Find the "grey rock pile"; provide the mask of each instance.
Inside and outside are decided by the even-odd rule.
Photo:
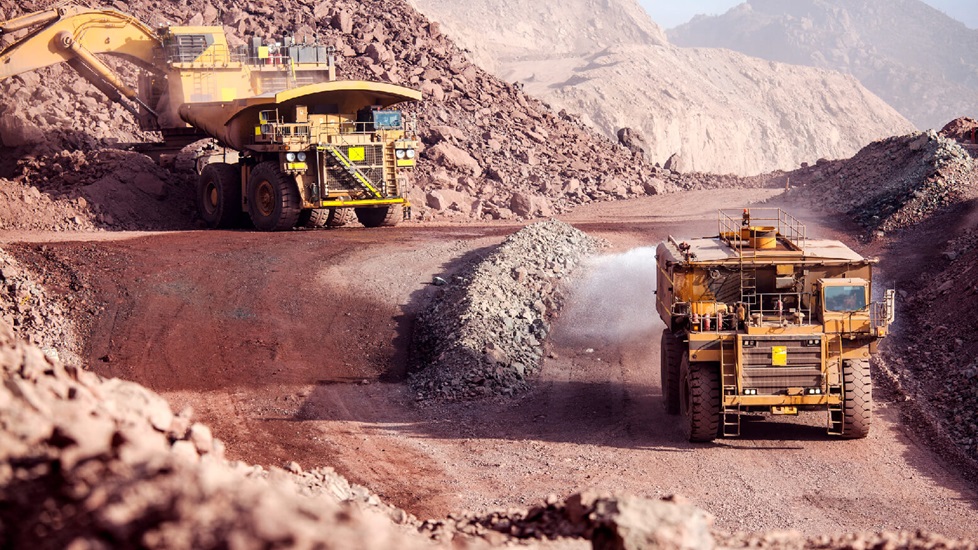
[[[845,212],[872,233],[908,228],[925,219],[936,211],[962,201],[978,181],[974,162],[968,150],[955,140],[933,131],[882,139],[867,146],[851,159],[835,161],[821,160],[814,165],[788,174],[790,189],[787,196],[808,207]]]
[[[36,282],[37,278],[28,267],[23,265],[0,248],[0,322],[5,322],[18,337],[41,348],[47,356],[75,365],[81,365],[80,356],[82,344],[66,311],[69,306],[61,301]]]
[[[48,547],[245,548],[275,546],[347,548],[408,548],[431,547],[411,525],[416,521],[410,515],[384,504],[368,490],[351,484],[328,468],[305,472],[296,464],[273,470],[224,461],[224,445],[203,425],[192,422],[189,410],[175,415],[163,398],[136,384],[115,379],[105,380],[92,373],[51,359],[38,348],[17,340],[9,326],[0,320],[0,500],[0,546],[7,547]]]
[[[511,395],[528,387],[527,378],[537,371],[544,353],[544,342],[550,330],[550,318],[561,304],[561,281],[571,273],[585,257],[599,248],[600,242],[563,222],[551,220],[530,225],[512,235],[490,254],[453,277],[417,320],[412,345],[412,365],[411,384],[420,399],[441,398],[450,400],[467,399],[493,395]]]
[[[562,502],[554,494],[546,499],[545,504],[528,509],[493,513],[482,516],[468,515],[451,516],[446,520],[428,520],[420,528],[436,540],[452,540],[457,533],[479,537],[498,544],[508,540],[583,539],[591,541],[592,548],[599,550],[639,550],[644,549],[683,550],[687,549],[710,550],[716,546],[711,530],[713,517],[679,497],[657,500],[627,495],[615,496],[593,492],[585,492],[572,495]]]

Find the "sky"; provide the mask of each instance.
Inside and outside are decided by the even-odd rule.
[[[688,21],[695,15],[700,14],[716,15],[724,13],[734,6],[744,2],[744,0],[685,0],[681,2],[673,0],[638,0],[641,5],[650,13],[654,21],[666,29],[672,28]],[[932,6],[972,28],[978,28],[978,3],[974,0],[922,0]]]

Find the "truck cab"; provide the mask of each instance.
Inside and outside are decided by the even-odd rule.
[[[893,319],[893,292],[887,290],[884,301],[872,302],[872,268],[876,261],[864,258],[839,241],[809,238],[805,226],[781,209],[746,209],[741,212],[720,211],[716,236],[688,239],[669,238],[657,248],[657,309],[666,326],[662,336],[660,366],[665,408],[670,414],[681,414],[690,441],[708,441],[720,436],[740,436],[741,415],[760,413],[795,415],[802,411],[822,410],[828,414],[828,433],[850,438],[866,437],[871,419],[871,385],[868,361]]]

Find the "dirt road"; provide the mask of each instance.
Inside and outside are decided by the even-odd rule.
[[[419,517],[438,517],[461,510],[482,511],[536,503],[550,494],[562,496],[585,489],[624,491],[651,496],[680,493],[716,516],[719,528],[730,530],[797,529],[809,535],[884,529],[923,529],[958,537],[978,537],[978,493],[909,435],[901,423],[900,407],[878,388],[873,432],[867,440],[841,441],[825,436],[823,415],[748,422],[743,437],[700,446],[684,442],[675,418],[663,414],[658,376],[658,325],[640,290],[648,253],[631,249],[651,245],[671,233],[706,234],[715,229],[715,208],[762,198],[768,191],[704,191],[581,208],[564,220],[610,241],[609,258],[563,313],[552,334],[553,350],[533,391],[520,399],[449,405],[418,406],[403,380],[412,320],[432,293],[431,276],[450,274],[465,259],[481,253],[517,228],[504,225],[443,226],[273,234],[213,232],[171,233],[92,242],[47,242],[47,251],[72,262],[104,309],[92,322],[88,358],[97,372],[140,382],[163,393],[176,408],[187,405],[227,443],[230,457],[267,465],[296,461],[303,467],[331,466]],[[825,235],[832,231],[809,219],[810,235]],[[21,245],[25,255],[40,245]]]

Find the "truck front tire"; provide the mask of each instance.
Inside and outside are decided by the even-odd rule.
[[[680,412],[680,364],[683,352],[681,343],[667,327],[662,333],[660,343],[660,381],[662,389],[664,410],[668,414],[677,416]]]
[[[238,167],[225,163],[213,163],[205,166],[199,177],[196,196],[198,212],[209,228],[215,229],[222,228],[231,228],[239,226],[243,216],[241,208],[241,187],[240,172]]]
[[[290,229],[294,227],[299,219],[301,210],[298,189],[292,178],[281,172],[276,162],[262,162],[254,167],[248,182],[248,209],[252,222],[257,229],[265,231],[277,231]]]
[[[721,394],[719,369],[715,364],[699,363],[689,363],[688,353],[683,353],[680,368],[680,406],[683,417],[684,434],[690,442],[712,442],[718,435],[721,418]]]
[[[312,228],[327,228],[340,227],[344,226],[352,220],[354,211],[350,208],[341,208],[333,207],[326,209],[319,209],[311,210],[309,219],[305,226]]]
[[[868,436],[872,418],[872,386],[869,360],[848,360],[843,362],[843,394],[844,398],[843,411],[843,424],[842,437],[852,439],[864,438]]]
[[[356,208],[355,213],[359,222],[366,227],[370,228],[384,226],[396,226],[403,218],[403,205],[399,204],[395,204],[381,207],[369,208]]]

